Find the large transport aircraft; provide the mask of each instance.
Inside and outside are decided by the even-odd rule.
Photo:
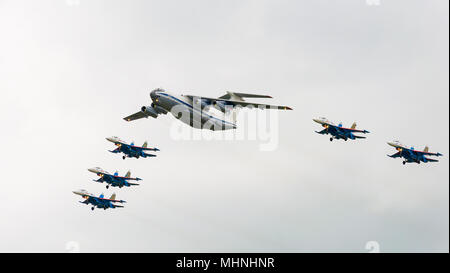
[[[160,115],[170,112],[178,119],[194,128],[203,129],[207,129],[215,131],[224,130],[235,129],[236,125],[235,114],[232,122],[214,116],[209,110],[213,107],[223,113],[233,113],[239,107],[251,107],[263,109],[293,110],[289,107],[247,102],[243,98],[272,98],[271,96],[242,93],[236,93],[230,92],[218,98],[212,98],[189,95],[174,95],[162,89],[155,89],[149,94],[152,101],[151,106],[142,106],[141,111],[138,112],[124,118],[127,121],[132,121],[138,119],[151,117],[156,118]]]

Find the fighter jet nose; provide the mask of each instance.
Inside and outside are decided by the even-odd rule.
[[[322,122],[318,119],[313,119],[313,121],[317,123],[321,123]]]

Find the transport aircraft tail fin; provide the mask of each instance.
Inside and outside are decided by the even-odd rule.
[[[254,94],[242,93],[233,92],[227,91],[227,94],[224,95],[218,98],[222,99],[231,100],[244,101],[243,97],[244,98],[272,98],[271,96],[265,95]]]

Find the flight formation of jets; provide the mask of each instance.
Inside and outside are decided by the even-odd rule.
[[[355,133],[361,133],[365,134],[370,132],[366,130],[360,130],[356,129],[356,122],[349,128],[344,128],[341,122],[337,126],[333,123],[329,121],[325,118],[320,118],[312,120],[322,125],[325,128],[321,131],[315,133],[322,134],[331,135],[330,141],[333,141],[333,139],[342,139],[346,141],[349,139],[355,140],[356,139],[362,139],[367,138],[363,136],[355,135]],[[393,155],[388,155],[389,157],[394,158],[404,158],[403,165],[407,163],[416,163],[420,164],[422,162],[426,163],[429,162],[437,162],[439,161],[425,156],[443,156],[439,153],[433,153],[429,152],[429,148],[427,147],[422,151],[415,150],[414,147],[409,148],[402,144],[398,141],[391,142],[387,144],[393,147],[399,152]]]
[[[223,130],[236,129],[236,113],[240,107],[250,107],[262,109],[293,110],[289,107],[247,102],[243,98],[272,98],[272,96],[230,92],[218,98],[212,98],[189,95],[173,95],[160,88],[151,91],[150,96],[152,102],[150,106],[142,106],[140,111],[124,118],[127,121],[150,117],[156,118],[160,115],[165,115],[170,112],[175,118],[194,128],[214,130]],[[342,139],[346,141],[367,138],[359,134],[368,134],[370,131],[356,129],[356,122],[349,128],[344,128],[341,122],[337,125],[325,118],[312,119],[325,129],[315,132],[322,135],[330,135],[330,141]],[[397,141],[387,143],[396,149],[397,153],[388,156],[392,158],[403,158],[403,166],[407,163],[417,163],[438,162],[429,156],[443,156],[439,153],[431,153],[427,146],[422,152],[401,144]],[[133,142],[129,144],[116,137],[105,138],[117,147],[109,152],[123,154],[122,159],[156,157],[156,155],[148,152],[158,152],[159,148],[149,148],[147,142],[140,146],[136,146]],[[94,182],[106,183],[106,188],[113,187],[128,187],[140,185],[130,181],[139,181],[143,179],[131,177],[130,171],[124,176],[120,176],[117,172],[111,174],[98,167],[87,169],[100,177]],[[72,192],[85,198],[81,203],[92,206],[93,211],[95,207],[104,209],[122,207],[123,200],[116,200],[116,193],[108,199],[102,194],[97,197],[84,190]],[[233,114],[233,122],[215,116],[209,111],[211,107],[225,114]]]
[[[125,187],[137,186],[140,184],[130,181],[140,181],[143,179],[136,177],[131,177],[131,173],[129,170],[124,176],[120,176],[117,170],[113,175],[99,167],[88,168],[88,171],[93,173],[100,177],[96,180],[92,180],[95,182],[102,183],[106,183],[106,190],[110,187],[116,187],[120,188]],[[133,142],[129,144],[114,136],[105,139],[115,144],[117,148],[111,151],[113,153],[123,153],[123,160],[127,157],[131,158],[150,157],[156,157],[156,155],[147,153],[144,151],[151,151],[155,152],[160,150],[157,148],[151,148],[147,147],[147,142],[144,143],[142,147],[138,146],[135,146]],[[102,194],[97,197],[89,193],[85,190],[80,190],[78,191],[73,191],[74,194],[82,196],[85,200],[79,202],[88,205],[92,205],[91,209],[93,210],[97,207],[105,210],[109,208],[121,208],[124,207],[115,203],[125,203],[125,201],[115,199],[116,195],[115,193],[108,199]]]

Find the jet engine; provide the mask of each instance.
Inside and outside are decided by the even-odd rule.
[[[215,108],[223,113],[227,113],[231,110],[233,110],[233,108],[232,106],[227,104],[226,102],[220,101],[215,101],[213,105]]]
[[[158,114],[158,112],[154,107],[150,106],[142,106],[141,111],[148,116],[150,116],[154,118],[157,118]]]
[[[211,101],[207,99],[203,99],[198,97],[193,99],[193,103],[196,108],[200,108],[202,110],[208,111],[211,105]]]
[[[156,110],[158,114],[164,114],[164,115],[168,113],[168,111],[160,106],[156,105],[153,103],[152,102],[151,107],[152,107]]]

